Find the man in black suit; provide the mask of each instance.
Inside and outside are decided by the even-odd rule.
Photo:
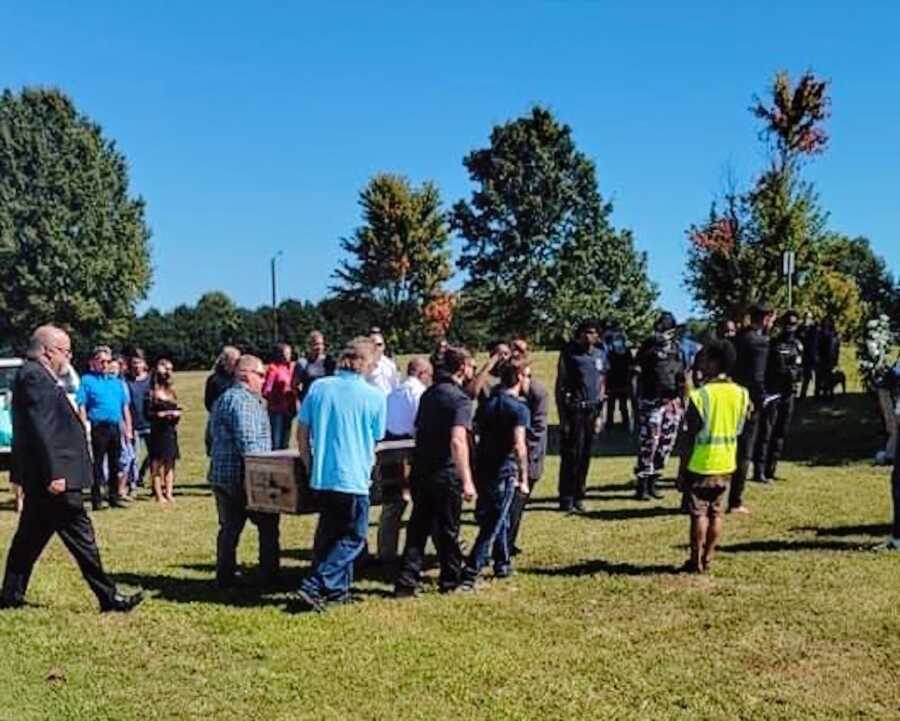
[[[9,553],[0,598],[0,608],[22,607],[33,567],[52,535],[56,532],[77,562],[86,581],[99,600],[101,611],[128,612],[142,601],[142,592],[126,595],[120,594],[103,570],[92,524],[84,508],[81,489],[92,487],[93,473],[85,431],[81,421],[58,381],[59,376],[68,368],[71,356],[71,343],[67,333],[50,325],[37,328],[31,339],[26,363],[19,369],[13,387],[13,436],[11,478],[25,491],[24,505]]]

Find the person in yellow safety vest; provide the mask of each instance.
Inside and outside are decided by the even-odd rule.
[[[722,536],[723,522],[731,475],[736,468],[738,440],[751,406],[747,390],[730,379],[729,374],[735,363],[736,351],[728,340],[714,340],[706,346],[702,355],[702,375],[709,380],[701,387],[691,391],[686,418],[687,429],[678,480],[679,490],[686,492],[691,520],[690,538],[691,554],[682,571],[698,573],[708,572],[717,545]]]

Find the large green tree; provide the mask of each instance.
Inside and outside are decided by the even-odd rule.
[[[77,111],[71,100],[59,91],[29,88],[16,95],[7,89],[0,97],[0,341],[20,347],[36,325],[51,321],[68,326],[82,343],[101,337],[120,339],[126,337],[136,302],[145,297],[151,278],[149,230],[144,218],[144,201],[130,195],[127,162],[112,140],[105,138],[99,125]]]
[[[404,176],[380,174],[372,178],[360,194],[359,202],[363,212],[363,224],[349,237],[341,240],[341,246],[347,255],[335,272],[336,284],[332,289],[343,303],[352,307],[359,318],[381,326],[389,343],[396,349],[412,349],[421,345],[424,331],[423,311],[431,299],[443,293],[443,284],[450,278],[449,235],[437,187],[427,182],[416,188]]]
[[[894,327],[900,329],[900,319],[894,315],[900,308],[900,288],[883,258],[874,252],[868,239],[864,237],[851,237],[839,234],[835,234],[828,237],[823,244],[820,254],[821,262],[824,267],[853,279],[857,286],[860,298],[867,305],[870,316],[875,317],[886,315],[893,319]]]
[[[538,344],[553,342],[566,335],[574,321],[586,316],[602,316],[618,320],[635,333],[646,330],[657,292],[646,276],[646,258],[635,252],[631,233],[614,229],[610,222],[611,204],[604,202],[598,191],[594,163],[576,148],[570,127],[559,122],[546,108],[534,107],[529,114],[492,129],[489,147],[472,151],[463,161],[475,186],[470,201],[460,201],[453,207],[452,226],[466,240],[458,265],[466,274],[463,308],[469,323],[480,323],[493,336],[504,336],[514,332],[527,333]]]

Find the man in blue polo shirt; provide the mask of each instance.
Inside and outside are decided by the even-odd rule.
[[[108,499],[110,507],[118,508],[126,507],[119,495],[117,476],[121,452],[121,427],[124,423],[125,438],[133,439],[133,427],[126,388],[120,378],[108,375],[106,371],[112,356],[109,346],[98,346],[94,350],[90,364],[90,372],[84,375],[76,395],[76,400],[83,423],[90,423],[90,436],[93,459],[92,509],[96,511],[102,507],[101,486],[104,481],[104,459],[109,470]]]
[[[386,434],[386,403],[384,393],[365,381],[374,364],[375,348],[371,339],[361,337],[350,342],[339,358],[337,375],[318,379],[311,387],[301,406],[297,436],[300,454],[310,474],[310,486],[318,492],[320,511],[313,552],[314,562],[312,573],[300,583],[299,599],[312,610],[321,611],[330,603],[342,603],[349,600],[354,561],[365,548],[368,524],[370,478],[375,459],[375,443]]]

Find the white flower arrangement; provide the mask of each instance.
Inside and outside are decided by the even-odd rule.
[[[882,314],[877,318],[873,318],[866,323],[866,334],[863,340],[858,346],[857,352],[860,375],[866,387],[872,390],[889,385],[894,366],[888,358],[895,340],[894,335],[891,330],[890,321],[886,315]]]

